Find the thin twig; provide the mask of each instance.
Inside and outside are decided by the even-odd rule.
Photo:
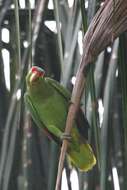
[[[80,100],[82,95],[85,84],[86,75],[88,67],[90,64],[105,47],[114,39],[127,29],[127,0],[117,0],[115,6],[115,11],[113,8],[113,0],[108,0],[110,1],[105,1],[105,3],[99,10],[92,21],[86,34],[84,40],[84,50],[81,62],[77,73],[75,85],[73,89],[71,101],[72,103],[69,108],[66,124],[65,133],[66,133],[70,134],[76,114],[80,104]],[[56,186],[55,190],[60,190],[60,184],[62,173],[64,160],[66,152],[68,145],[68,141],[64,140],[62,145],[59,163],[58,170],[56,185]]]
[[[59,50],[59,54],[61,67],[62,69],[61,70],[63,76],[63,67],[64,63],[63,58],[63,50],[62,41],[62,37],[60,25],[60,21],[59,10],[58,1],[54,0],[53,0],[54,6],[54,11],[56,22],[57,31],[58,35],[57,34],[58,40]]]
[[[34,60],[35,52],[35,48],[37,39],[41,24],[44,14],[45,7],[47,6],[47,2],[49,1],[45,0],[38,0],[37,3],[35,10],[34,18],[33,18],[32,33],[32,60]]]

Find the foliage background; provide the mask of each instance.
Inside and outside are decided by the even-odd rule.
[[[83,33],[85,32],[95,13],[101,5],[102,1],[90,0],[86,1],[82,0],[75,0],[73,6],[69,7],[68,1],[65,0],[53,1],[54,9],[47,9],[48,1],[35,1],[33,8],[29,8],[33,1],[24,1],[25,5],[23,9],[20,1],[5,0],[0,2],[0,72],[0,190],[54,190],[57,171],[57,167],[59,154],[59,148],[54,142],[50,142],[35,125],[25,107],[23,98],[25,90],[25,76],[30,65],[33,64],[43,67],[46,71],[47,75],[59,81],[71,91],[73,86],[71,80],[76,73],[81,58],[80,47],[78,41]],[[125,190],[127,187],[127,183],[125,179],[127,175],[127,128],[126,130],[127,123],[126,119],[127,109],[127,86],[126,82],[127,76],[126,59],[127,61],[126,48],[126,44],[127,36],[125,32],[118,39],[102,52],[91,66],[91,70],[88,74],[87,87],[82,99],[82,107],[90,124],[89,137],[89,141],[93,147],[98,161],[94,169],[86,173],[77,171],[80,190],[89,190],[93,189],[98,190],[120,190]],[[67,179],[68,189],[72,190],[70,178],[72,170],[65,162],[65,168]],[[51,31],[46,25],[46,21],[56,21],[57,33]],[[10,69],[9,80],[10,78],[10,88],[8,88],[5,78],[5,67],[7,70],[7,63]],[[4,30],[2,29],[7,29],[9,33],[9,42],[6,42],[2,37]],[[5,48],[9,54],[9,64],[5,58],[4,53]],[[101,105],[104,110],[104,114],[100,111]]]

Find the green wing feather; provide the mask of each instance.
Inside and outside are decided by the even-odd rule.
[[[71,95],[69,91],[58,82],[50,78],[46,77],[45,80],[54,88],[59,92],[57,93],[60,93],[68,102],[70,99]]]
[[[80,135],[86,139],[88,139],[88,132],[89,124],[83,113],[82,109],[80,108],[78,113],[77,116],[76,121],[78,130],[80,134]],[[48,78],[45,78],[46,81],[58,91],[58,93],[59,93],[69,102],[71,97],[71,93],[58,82],[52,79],[47,77]]]

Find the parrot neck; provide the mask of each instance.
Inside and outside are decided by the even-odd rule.
[[[42,100],[42,98],[45,99],[48,97],[53,95],[53,90],[49,84],[44,80],[46,79],[42,79],[40,80],[35,84],[30,85],[28,90],[31,95],[34,96],[36,95],[39,99],[39,96]]]

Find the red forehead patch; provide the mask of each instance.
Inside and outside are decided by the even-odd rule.
[[[32,67],[32,73],[37,73],[37,74],[39,77],[44,76],[45,72],[43,70],[36,67]]]

